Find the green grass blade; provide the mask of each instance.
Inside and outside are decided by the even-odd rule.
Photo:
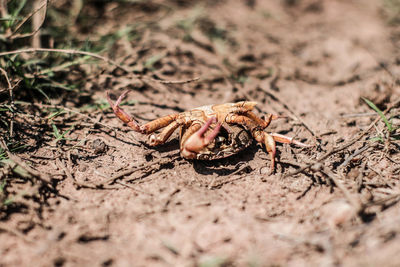
[[[14,17],[18,16],[25,5],[27,1],[28,0],[23,0],[19,2],[19,4],[16,9],[12,11],[12,16]]]
[[[64,138],[64,136],[70,132],[74,127],[76,125],[72,125],[71,127],[67,129],[64,133],[61,134],[60,139],[59,137],[57,141]]]
[[[145,67],[151,69],[153,68],[154,64],[155,64],[160,60],[165,57],[165,54],[158,54],[153,56],[152,55],[149,59],[148,58],[144,64]]]
[[[7,158],[7,156],[6,152],[2,149],[0,147],[0,161]]]
[[[35,89],[40,93],[47,99],[48,103],[51,103],[51,101],[48,95],[47,95],[38,85]]]
[[[379,137],[374,137],[367,140],[374,142],[379,142],[384,143],[384,139],[383,138],[378,136]]]
[[[61,109],[51,114],[46,118],[50,120],[53,118],[62,114],[67,113],[65,110]]]
[[[57,139],[59,139],[60,135],[59,131],[55,124],[53,123],[52,122],[53,134],[56,138]]]
[[[7,182],[3,181],[2,182],[0,185],[0,192],[1,194],[4,190],[6,183]]]
[[[388,120],[381,110],[372,102],[369,100],[365,98],[362,98],[373,110],[377,112],[386,125],[390,133],[391,132],[393,131],[393,127],[391,123]]]

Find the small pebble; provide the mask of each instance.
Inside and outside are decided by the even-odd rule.
[[[107,148],[107,146],[103,140],[99,139],[95,139],[91,144],[91,148],[92,148],[95,154],[102,154],[106,152]]]

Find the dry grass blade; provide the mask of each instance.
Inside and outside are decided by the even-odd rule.
[[[305,127],[307,131],[309,131],[316,140],[318,143],[319,141],[316,134],[306,122],[299,116],[283,101],[275,94],[270,90],[260,87],[260,89],[278,103],[285,109],[297,120]]]
[[[285,175],[284,177],[287,177],[295,175],[302,172],[318,163],[323,161],[329,157],[337,153],[346,149],[358,141],[370,131],[379,120],[381,120],[381,116],[378,116],[369,126],[355,137],[355,138],[341,146],[337,148],[334,148],[324,154],[315,161],[306,165],[306,166],[302,167],[299,169],[291,173]],[[400,103],[400,99],[395,102],[389,105],[383,113],[384,114],[386,115],[391,109],[397,107]]]
[[[102,187],[102,186],[111,184],[115,182],[116,182],[116,180],[120,179],[137,171],[140,171],[149,167],[162,163],[166,159],[159,159],[146,164],[145,164],[141,166],[136,166],[126,170],[120,172],[106,180],[96,184],[96,187]]]
[[[2,68],[0,66],[0,70],[4,76],[7,82],[9,92],[11,100],[13,98],[12,95],[13,97],[12,92],[12,86],[9,79],[7,72]]]
[[[10,100],[11,106],[15,105],[14,104],[14,101],[13,88],[10,81],[7,73],[4,69],[0,67],[0,70],[4,76],[7,82]],[[14,121],[12,116],[10,123],[10,126],[9,133],[11,137],[14,135],[13,131],[14,125]],[[14,117],[14,114],[13,115]]]
[[[338,166],[340,167],[344,167],[348,165],[350,161],[351,161],[357,156],[368,150],[371,147],[369,146],[371,145],[367,144],[361,148],[356,150],[353,154],[347,157],[343,163]]]
[[[95,53],[84,51],[69,49],[61,49],[41,48],[26,48],[28,49],[23,49],[11,51],[3,52],[0,53],[0,56],[4,56],[17,54],[26,53],[40,53],[47,52],[58,53],[73,54],[84,55],[99,59],[113,65],[126,72],[131,72],[128,68],[123,66],[112,60],[106,57],[101,56]]]
[[[59,53],[72,54],[89,56],[95,58],[99,59],[108,63],[109,64],[113,65],[127,73],[131,73],[132,70],[125,66],[119,64],[113,60],[109,58],[90,52],[71,49],[67,49],[37,48],[26,48],[28,49],[23,49],[5,52],[0,52],[0,56],[4,56],[25,53],[44,53],[48,52],[53,53]],[[138,74],[134,74],[140,79],[146,79],[160,83],[167,84],[183,84],[192,82],[196,81],[201,78],[197,77],[190,79],[179,81],[171,81],[154,79],[150,78],[146,78],[142,75]]]
[[[194,82],[200,80],[200,77],[195,77],[195,78],[179,81],[170,81],[164,80],[150,79],[153,81],[158,82],[164,84],[182,84]]]
[[[47,104],[35,103],[19,102],[18,104],[26,105],[30,105],[35,106],[41,108],[53,108],[67,111],[73,113],[78,114],[93,122],[95,124],[102,126],[111,130],[116,130],[116,128],[101,122],[87,115],[76,109],[69,108],[59,105],[51,105]]]
[[[32,33],[17,35],[16,32],[33,16],[43,8],[46,7],[47,10],[47,5],[48,5],[50,1],[49,0],[45,0],[42,4],[33,11],[26,16],[15,28],[13,32],[8,38],[14,39],[18,38],[22,38],[31,36],[37,33],[40,29],[40,27],[43,23],[45,19],[45,17],[44,16],[41,25],[35,29]]]
[[[357,196],[350,193],[350,192],[345,186],[339,179],[339,177],[331,171],[326,168],[323,168],[323,169],[319,171],[328,177],[329,177],[342,192],[349,203],[353,206],[357,213],[361,211],[363,207],[361,204],[361,202]]]
[[[84,183],[80,182],[75,179],[63,160],[57,159],[56,161],[56,165],[61,169],[63,170],[65,174],[73,183],[79,187],[93,189],[97,189],[97,187],[91,184]]]
[[[119,184],[136,192],[144,194],[151,196],[153,196],[153,194],[146,192],[142,190],[140,190],[131,185],[128,184],[122,181],[116,181],[115,183]]]

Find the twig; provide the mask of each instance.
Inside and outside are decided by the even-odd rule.
[[[26,53],[49,52],[59,53],[72,54],[84,55],[99,59],[117,67],[127,73],[131,73],[131,70],[126,67],[119,64],[113,60],[103,56],[93,53],[85,51],[76,50],[70,49],[62,49],[40,48],[26,48],[28,49],[23,49],[5,52],[0,52],[0,56],[4,56],[16,54]],[[146,77],[140,74],[134,74],[140,79],[145,79],[160,83],[167,84],[181,84],[188,83],[196,81],[201,78],[197,77],[190,79],[179,81],[173,81],[161,80]]]
[[[390,161],[398,165],[399,166],[400,166],[400,162],[395,160],[391,158],[387,155],[384,156]]]
[[[12,85],[11,84],[8,76],[6,71],[2,68],[0,66],[0,70],[6,79],[8,85],[9,95],[10,93],[10,98],[13,99],[12,89]]]
[[[164,160],[162,159],[158,159],[158,160],[150,162],[150,164],[145,164],[141,166],[136,166],[131,168],[124,171],[122,171],[113,176],[108,179],[97,184],[96,183],[96,187],[100,187],[104,185],[112,184],[113,183],[117,180],[133,173],[133,172],[142,170],[152,166],[153,165],[161,163]]]
[[[300,121],[303,126],[314,136],[317,142],[320,142],[316,134],[307,124],[304,120],[300,117],[290,108],[276,95],[270,90],[268,90],[260,86],[259,88],[265,93],[269,96],[279,104],[285,109],[293,116],[299,121]]]
[[[337,176],[337,175],[332,172],[325,167],[324,167],[320,165],[319,168],[315,168],[315,171],[319,171],[320,172],[324,175],[326,176],[334,182],[337,187],[341,190],[346,198],[354,207],[357,211],[361,210],[361,205],[359,200],[354,198],[353,196],[342,183]],[[299,167],[304,171],[307,167],[307,165],[299,164],[295,162],[291,161],[279,161],[278,163],[288,164],[291,165]]]
[[[369,144],[367,144],[361,148],[357,150],[351,155],[347,157],[343,163],[339,165],[339,168],[344,167],[353,159],[357,156],[370,148]]]
[[[356,113],[344,114],[340,116],[343,118],[348,118],[363,117],[369,117],[374,116],[377,114],[374,112],[370,112],[372,113]]]
[[[326,159],[332,155],[345,149],[349,147],[355,143],[359,140],[371,130],[374,126],[381,118],[380,116],[376,116],[378,117],[364,130],[357,136],[352,140],[345,144],[337,148],[334,148],[327,152],[318,159],[317,160],[310,163],[291,173],[285,175],[284,177],[287,177],[295,175],[302,172],[320,162]],[[400,99],[397,100],[397,101],[389,105],[383,113],[386,114],[393,108],[399,105],[400,103]]]
[[[325,167],[322,167],[321,171],[320,169],[319,171],[333,181],[337,187],[341,190],[345,197],[349,202],[355,209],[357,213],[361,211],[362,210],[362,206],[359,199],[358,199],[352,195],[349,191],[339,179],[336,174],[335,174],[329,170]]]
[[[33,7],[37,9],[40,4],[40,2],[42,2],[46,3],[46,7],[40,13],[36,13],[32,18],[32,27],[33,31],[32,33],[28,33],[27,36],[31,36],[31,43],[32,47],[36,48],[40,48],[42,45],[41,46],[40,30],[46,18],[47,12],[47,8],[48,0],[35,0]]]
[[[153,196],[153,194],[143,191],[138,189],[133,186],[121,181],[116,181],[115,183],[119,184],[133,190],[134,191],[145,194],[151,196]]]
[[[38,27],[34,32],[26,34],[18,35],[16,35],[16,32],[34,15],[44,7],[46,6],[47,7],[49,1],[47,0],[45,2],[33,11],[26,16],[15,28],[13,32],[13,33],[8,37],[12,39],[28,37],[33,35],[38,32],[41,26]],[[41,24],[42,25],[44,21],[44,17],[43,20]]]
[[[35,103],[23,102],[19,101],[16,104],[26,105],[30,105],[42,108],[42,107],[49,108],[53,108],[66,110],[66,111],[78,114],[88,119],[94,123],[110,129],[112,130],[116,130],[117,129],[113,127],[103,123],[85,114],[78,110],[69,108],[59,105],[52,105],[39,103]]]
[[[39,180],[43,182],[51,188],[53,188],[52,185],[51,181],[52,179],[50,175],[46,173],[37,171],[30,167],[25,163],[18,157],[12,154],[9,150],[3,138],[0,138],[0,147],[5,151],[6,151],[8,157],[18,165],[24,169],[30,174],[35,177]]]
[[[75,179],[72,174],[67,167],[64,161],[65,160],[56,159],[56,165],[63,170],[66,176],[75,184],[79,187],[86,188],[95,189],[99,189],[94,185],[92,185],[80,182]]]
[[[169,85],[167,84],[182,84],[189,83],[200,80],[200,77],[195,77],[195,78],[179,81],[178,80],[176,81],[160,80],[159,79],[147,78],[147,79],[160,83],[165,84]]]
[[[235,178],[232,178],[224,179],[221,181],[218,182],[220,183],[215,184],[216,179],[214,178],[210,184],[208,186],[209,189],[216,189],[221,187],[226,184],[229,184],[242,179],[248,177],[248,175],[242,175]],[[237,174],[239,174],[246,170],[247,169],[251,168],[249,164],[243,164],[245,165],[241,166],[236,170],[229,175],[229,177],[231,177]]]
[[[27,53],[48,52],[62,53],[69,54],[74,54],[85,55],[93,57],[104,61],[115,66],[124,71],[128,73],[130,72],[130,70],[114,61],[106,57],[93,53],[85,51],[76,50],[70,49],[61,49],[41,48],[26,48],[28,49],[12,50],[14,51],[2,52],[1,51],[0,56],[12,55],[15,54]]]

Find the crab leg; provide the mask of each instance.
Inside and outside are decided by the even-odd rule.
[[[271,160],[271,172],[273,172],[275,167],[276,142],[284,143],[293,144],[303,147],[308,147],[309,145],[297,141],[290,137],[285,136],[277,133],[269,134],[263,131],[265,125],[258,125],[258,120],[262,120],[255,115],[251,113],[249,117],[242,115],[233,114],[229,116],[227,116],[226,121],[228,123],[234,123],[243,125],[250,131],[251,131],[253,136],[256,140],[258,142],[265,145],[267,151],[270,156]],[[272,120],[278,117],[275,115],[271,115],[264,121],[268,124]],[[255,117],[258,119],[256,120],[253,118]]]
[[[149,134],[170,124],[178,118],[178,114],[169,115],[152,121],[140,126],[134,118],[133,118],[122,109],[119,106],[124,97],[128,94],[129,91],[125,91],[117,100],[114,104],[109,96],[109,92],[107,90],[107,99],[114,112],[116,116],[130,127],[135,131],[145,134]]]
[[[252,133],[257,142],[264,144],[268,153],[270,156],[271,161],[271,165],[270,167],[271,173],[274,172],[275,166],[276,145],[276,143],[273,137],[267,133],[261,130],[257,130]]]
[[[257,116],[257,115],[250,111],[247,111],[244,115],[249,118],[253,121],[259,126],[260,126],[264,129],[270,125],[271,121],[276,119],[281,118],[279,115],[272,114],[268,114],[266,119],[264,120]]]
[[[221,126],[220,122],[216,126],[208,135],[205,135],[209,128],[212,123],[215,123],[216,119],[217,118],[213,117],[208,119],[206,123],[198,129],[199,125],[198,123],[191,125],[188,131],[197,131],[191,135],[184,143],[182,147],[181,153],[183,157],[188,158],[195,158],[198,152],[199,152],[213,141],[218,134]]]
[[[276,144],[273,137],[262,130],[264,125],[258,125],[257,121],[254,121],[253,119],[243,115],[232,114],[226,118],[226,123],[234,123],[244,125],[252,134],[256,141],[260,143],[265,145],[267,151],[270,156],[271,160],[271,172],[273,172],[275,167]],[[269,121],[265,121],[269,124],[273,115],[269,116]],[[260,118],[257,119],[261,120]]]
[[[151,134],[149,138],[149,142],[151,146],[156,146],[156,145],[165,143],[167,140],[171,135],[180,125],[177,121],[173,121],[173,122],[163,129],[163,130],[159,135]]]
[[[291,144],[294,144],[300,147],[309,147],[312,145],[305,144],[301,142],[296,140],[292,137],[290,137],[276,133],[272,133],[270,134],[276,142]]]

